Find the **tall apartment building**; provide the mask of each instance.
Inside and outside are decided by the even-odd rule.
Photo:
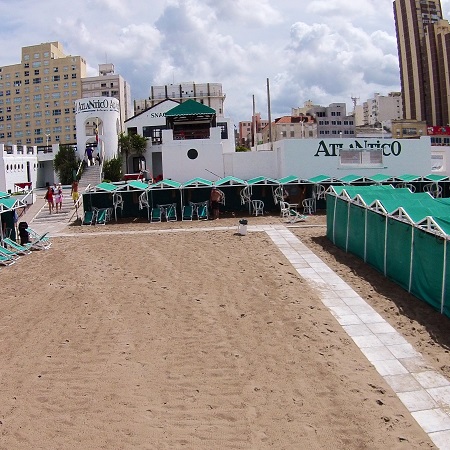
[[[120,110],[120,132],[125,132],[125,121],[134,115],[133,108],[133,104],[131,98],[131,91],[130,86],[127,81],[125,81],[121,75],[115,74],[114,65],[109,63],[110,64],[99,64],[99,75],[94,77],[87,77],[82,79],[82,98],[97,97],[113,97],[119,100]]]
[[[10,145],[49,145],[58,143],[69,144],[76,142],[76,125],[74,107],[75,100],[81,98],[82,90],[82,80],[86,74],[86,61],[81,57],[64,54],[62,45],[58,42],[49,42],[22,48],[21,63],[0,67],[0,142]]]
[[[402,96],[400,92],[390,92],[386,97],[375,92],[374,96],[363,103],[363,114],[364,118],[363,121],[364,125],[374,126],[392,120],[399,120],[403,118]]]
[[[202,83],[187,82],[179,84],[171,84],[156,86],[151,86],[149,99],[137,100],[134,101],[134,110],[136,114],[146,110],[167,99],[175,100],[181,103],[189,99],[194,100],[214,109],[218,117],[224,117],[224,102],[226,95],[222,92],[222,83]]]
[[[449,32],[439,31],[434,27],[442,18],[442,11],[440,0],[394,0],[393,4],[398,48],[400,70],[401,86],[405,119],[410,120],[426,121],[430,125],[442,125],[448,123],[448,108],[440,100],[446,98],[449,92],[448,73],[446,76],[444,68],[448,66],[448,46],[445,41],[449,39]]]
[[[320,106],[313,106],[307,113],[314,117],[317,123],[317,137],[321,138],[324,137],[355,137],[355,124],[353,115],[347,115],[345,103],[333,103],[326,107]]]

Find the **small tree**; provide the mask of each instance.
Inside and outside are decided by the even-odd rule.
[[[250,151],[250,149],[244,146],[239,145],[237,146],[236,147],[236,152],[245,152]]]
[[[119,133],[119,149],[121,153],[125,155],[125,167],[126,173],[129,173],[128,161],[130,154],[135,154],[141,158],[145,152],[148,138],[143,137],[138,134],[129,134]]]
[[[60,145],[58,153],[55,155],[53,163],[55,171],[58,175],[60,182],[65,185],[71,184],[74,178],[74,173],[76,173],[81,160],[77,156],[75,149],[73,147],[64,145]]]
[[[121,180],[123,176],[122,171],[122,166],[123,162],[121,157],[117,158],[113,158],[104,162],[103,168],[105,181],[106,179],[112,182]]]

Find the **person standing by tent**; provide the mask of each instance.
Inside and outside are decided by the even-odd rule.
[[[215,187],[213,187],[210,197],[210,204],[212,212],[212,216],[213,220],[218,219],[219,219],[219,203],[222,201],[223,197],[222,193]]]

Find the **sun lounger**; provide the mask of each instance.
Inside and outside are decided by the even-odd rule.
[[[51,244],[48,237],[48,233],[44,233],[44,234],[32,240],[29,245],[31,250],[45,250],[49,248],[50,248]]]
[[[208,206],[205,204],[201,205],[199,205],[197,209],[197,216],[198,220],[208,220],[209,216],[208,215]]]
[[[92,225],[94,221],[95,217],[95,212],[93,211],[86,211],[84,214],[83,220],[82,221],[82,225]]]
[[[169,221],[177,221],[176,205],[174,204],[170,205],[169,205],[166,210],[166,220]]]
[[[30,249],[29,248],[29,244],[23,245],[21,245],[9,238],[3,238],[3,242],[10,248],[20,255],[23,255],[31,253]]]
[[[183,206],[182,217],[182,221],[191,221],[193,220],[193,216],[194,208],[192,205],[185,205]]]
[[[159,207],[153,207],[151,211],[151,222],[161,222],[161,208]]]
[[[32,241],[37,241],[41,242],[46,245],[46,249],[50,247],[52,243],[49,236],[48,237],[48,232],[45,233],[41,235],[37,233],[37,232],[30,228],[26,228]]]
[[[105,225],[107,220],[107,209],[99,209],[96,214],[95,220],[95,224],[101,225]]]
[[[7,256],[0,255],[0,265],[2,265],[6,266],[11,265],[15,263],[15,259],[12,258]]]
[[[6,257],[8,257],[13,259],[17,259],[21,256],[18,253],[11,250],[0,245],[0,255]]]

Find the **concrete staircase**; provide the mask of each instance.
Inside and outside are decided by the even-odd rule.
[[[85,168],[79,181],[79,193],[83,192],[88,185],[94,186],[98,185],[101,181],[102,171],[102,166],[98,165],[90,166]]]

